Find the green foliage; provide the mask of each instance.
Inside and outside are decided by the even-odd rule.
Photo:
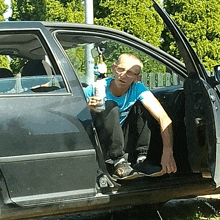
[[[8,7],[4,2],[4,0],[0,0],[0,21],[5,21],[4,16],[3,16],[6,11],[8,8]],[[5,56],[0,55],[0,67],[8,68],[9,67],[9,63],[7,57]]]
[[[65,21],[63,22],[67,21],[66,16],[65,9],[60,1],[54,0],[45,0],[46,16],[46,20],[49,21]]]
[[[139,0],[94,0],[95,12],[95,18],[94,22],[97,24],[113,28],[127,32],[133,35],[158,47],[160,44],[160,36],[163,29],[162,21],[161,20],[154,10],[152,6],[152,1],[150,0],[143,1]]]
[[[46,20],[49,21],[67,22],[82,23],[84,22],[84,7],[81,2],[82,1],[76,0],[78,1],[68,0],[64,1],[52,0],[45,0],[46,4],[45,3],[46,11]]]
[[[9,20],[13,21],[17,20],[22,21],[30,21],[45,20],[46,16],[45,0],[12,0],[11,5],[13,13]]]
[[[77,69],[78,76],[81,78],[85,73],[85,49],[82,45],[81,47],[73,48],[72,48],[68,50],[66,50],[67,55],[69,58],[75,69],[76,71]]]
[[[63,1],[55,0],[12,0],[12,4],[11,2],[13,12],[11,17],[10,20],[33,21],[60,21],[67,22],[65,21],[80,23],[84,22],[84,8],[80,0],[61,0]]]
[[[9,68],[9,62],[6,56],[2,55],[0,55],[0,68]]]
[[[84,7],[81,1],[82,0],[77,0],[73,1],[69,1],[69,3],[67,3],[66,8],[66,13],[67,21],[77,23],[84,23],[85,21],[85,16]]]
[[[20,71],[20,70],[24,65],[26,61],[27,60],[25,60],[21,58],[12,58],[11,62],[10,63],[10,68],[14,71],[12,71],[14,75],[17,75]]]
[[[214,65],[215,65],[220,63],[220,38],[219,40],[220,32],[220,4],[219,0],[164,0],[164,8],[171,16],[183,31],[203,63],[208,70],[212,72]],[[173,41],[170,34],[164,34],[168,30],[164,30],[163,37],[165,40],[163,44],[162,43],[162,48],[167,51],[174,56],[179,57],[179,53],[177,50],[176,45]]]
[[[5,21],[3,14],[5,13],[8,7],[4,2],[4,0],[0,0],[0,21]]]

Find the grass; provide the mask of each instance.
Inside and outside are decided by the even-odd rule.
[[[201,212],[197,212],[193,217],[187,217],[187,220],[220,220],[220,216],[215,216],[205,217]]]

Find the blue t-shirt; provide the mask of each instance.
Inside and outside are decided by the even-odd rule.
[[[120,124],[123,124],[124,121],[128,115],[129,112],[131,108],[135,103],[138,100],[142,101],[147,98],[147,94],[150,90],[142,83],[141,82],[133,83],[125,94],[119,97],[114,96],[110,91],[109,87],[111,82],[114,78],[106,78],[104,79],[98,81],[100,82],[95,82],[95,83],[85,88],[84,92],[88,102],[89,98],[95,95],[95,84],[98,83],[102,84],[105,88],[105,92],[106,96],[105,97],[105,101],[112,100],[110,101],[115,101],[118,105],[120,113]]]

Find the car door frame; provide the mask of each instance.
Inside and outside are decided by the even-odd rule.
[[[214,180],[216,184],[216,187],[220,186],[220,177],[219,173],[220,169],[220,158],[219,160],[220,152],[220,119],[218,116],[220,113],[219,106],[220,108],[220,101],[219,97],[216,92],[208,83],[208,76],[205,68],[182,31],[181,31],[177,25],[156,1],[152,0],[153,2],[153,6],[165,23],[172,34],[178,46],[180,53],[184,60],[188,74],[188,76],[185,81],[184,86],[186,102],[186,120],[189,119],[186,124],[188,131],[188,140],[189,160],[193,171],[203,171],[202,168],[201,160],[204,155],[207,160],[207,164]],[[196,133],[201,126],[206,126],[205,131],[206,144],[207,146],[201,150],[198,145],[199,140],[198,133]],[[204,106],[200,103],[201,101],[206,102],[206,106]],[[204,114],[201,113],[206,110],[209,112]],[[211,130],[212,135],[208,135]],[[191,125],[193,129],[189,129]],[[189,110],[192,108],[194,111]],[[203,118],[200,117],[202,114]],[[193,114],[193,116],[189,115]]]

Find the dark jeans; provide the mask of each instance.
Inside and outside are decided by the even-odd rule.
[[[144,107],[140,101],[137,101],[132,107],[129,113],[122,126],[120,125],[119,118],[119,109],[116,103],[112,101],[107,101],[105,104],[107,109],[100,113],[96,113],[92,112],[92,116],[98,135],[103,152],[105,161],[109,159],[115,160],[124,157],[126,151],[129,156],[128,160],[133,164],[135,163],[138,154],[147,155],[149,147],[150,141],[151,132],[148,126],[147,119],[148,111]]]

